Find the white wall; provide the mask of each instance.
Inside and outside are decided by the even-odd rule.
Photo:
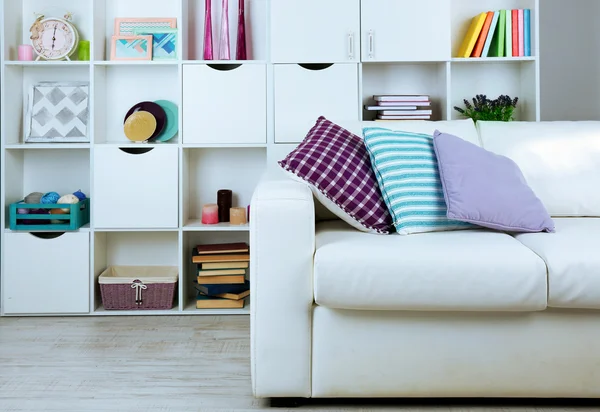
[[[540,0],[540,48],[541,120],[600,120],[600,26],[596,23],[600,12],[600,0]]]

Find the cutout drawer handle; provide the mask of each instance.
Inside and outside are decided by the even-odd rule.
[[[119,149],[124,152],[131,155],[140,155],[145,154],[153,150],[155,148],[149,147],[151,148],[132,148],[120,147]]]

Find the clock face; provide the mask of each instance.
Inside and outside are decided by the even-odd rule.
[[[33,46],[37,53],[42,57],[49,60],[61,59],[72,54],[77,45],[77,34],[73,26],[60,19],[46,19],[41,22],[41,26],[37,38],[32,40]]]

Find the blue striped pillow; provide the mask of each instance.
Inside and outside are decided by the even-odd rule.
[[[403,235],[416,233],[474,228],[471,224],[459,221],[449,220],[433,144],[433,136],[425,134],[391,130],[383,128],[371,127],[363,129],[364,140],[385,202],[393,218],[394,225],[398,233]]]

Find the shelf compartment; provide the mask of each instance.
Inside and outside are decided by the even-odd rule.
[[[471,23],[473,17],[483,12],[491,11],[519,9],[531,9],[531,51],[532,57],[537,56],[537,33],[538,11],[536,6],[540,0],[486,0],[483,2],[475,2],[471,0],[452,0],[451,30],[452,52],[452,57],[457,56],[458,52]],[[513,60],[513,57],[508,58]],[[474,58],[471,60],[478,60]]]
[[[358,71],[358,64],[331,64],[315,65],[282,64],[274,66],[274,89],[275,143],[302,142],[321,114],[333,122],[359,120]]]
[[[206,314],[248,314],[250,305],[250,297],[247,296],[244,308],[238,309],[196,309],[196,302],[197,291],[195,287],[197,280],[198,273],[197,264],[192,263],[192,251],[194,247],[200,244],[211,244],[245,242],[249,244],[249,232],[221,232],[217,233],[203,232],[184,232],[183,236],[182,289],[182,296],[186,299],[183,303],[184,311],[189,313]],[[251,275],[248,268],[246,279],[250,280]]]
[[[245,0],[245,22],[247,59],[251,60],[266,61],[268,57],[267,44],[268,8],[269,2],[262,0]],[[186,41],[183,53],[183,60],[203,61],[204,40],[205,4],[204,0],[183,0],[183,12],[184,20],[183,24]],[[236,59],[238,17],[238,1],[230,0],[229,5],[229,21],[230,55],[231,61]],[[218,57],[221,20],[221,0],[212,0],[212,28],[213,52],[215,63],[219,62]]]
[[[184,231],[199,231],[212,232],[210,231],[219,232],[244,232],[250,230],[249,224],[243,225],[232,225],[229,223],[224,223],[214,224],[210,225],[201,223],[201,219],[191,219],[193,220],[188,220],[186,224],[183,228]]]
[[[3,309],[6,314],[34,314],[38,313],[51,314],[72,314],[89,312],[89,286],[90,232],[76,232],[72,233],[6,233],[4,238],[5,242],[5,254],[3,288]]]
[[[9,205],[24,199],[24,197],[33,192],[40,192],[45,193],[53,191],[63,195],[73,193],[80,190],[88,196],[92,197],[90,193],[90,151],[86,149],[68,149],[47,151],[42,149],[34,149],[30,150],[11,150],[5,152],[5,176],[11,177],[5,180],[5,204]],[[7,221],[6,227],[10,227]]]
[[[90,62],[77,62],[77,50],[70,58],[72,62],[45,62],[41,61],[33,62],[18,62],[18,45],[25,44],[30,44],[30,28],[36,18],[36,14],[43,14],[47,17],[63,17],[66,12],[72,12],[72,22],[78,29],[80,40],[91,40],[93,32],[92,25],[92,6],[93,0],[55,0],[51,1],[43,0],[4,0],[4,20],[3,24],[4,32],[4,40],[5,60],[7,64],[13,64],[67,65],[77,63],[86,64]],[[34,60],[36,55],[34,51]]]
[[[182,192],[183,196],[182,213],[182,225],[187,230],[195,230],[195,226],[202,216],[202,208],[204,204],[217,203],[217,191],[221,189],[229,189],[233,191],[232,207],[247,207],[250,203],[253,192],[261,177],[266,164],[266,150],[262,148],[229,149],[216,149],[183,149],[183,171]],[[238,227],[242,232],[244,227]]]
[[[364,121],[371,121],[376,118],[377,112],[364,109],[365,106],[375,105],[373,95],[430,95],[431,106],[421,108],[432,110],[431,120],[447,120],[447,104],[448,68],[447,63],[424,63],[395,63],[367,64],[363,65],[363,82],[362,109]],[[385,125],[386,121],[381,123]]]
[[[536,77],[536,61],[523,61],[525,62],[500,64],[496,63],[486,63],[483,69],[481,65],[459,64],[453,64],[451,68],[452,89],[451,102],[452,119],[465,118],[453,108],[456,106],[464,108],[464,98],[470,101],[478,94],[485,94],[490,99],[494,99],[503,94],[508,95],[512,98],[519,97],[517,108],[514,113],[515,120],[528,121],[539,121],[539,109],[536,104],[538,92]]]
[[[170,100],[180,107],[181,91],[181,84],[179,80],[179,71],[177,66],[146,65],[133,67],[119,65],[95,66],[95,84],[94,88],[95,100],[95,119],[94,123],[95,143],[133,144],[125,135],[123,127],[127,112],[136,104],[143,101]],[[176,145],[179,140],[177,135],[167,142],[157,144],[162,145]]]
[[[92,208],[93,214],[93,225],[97,228],[128,228],[165,229],[178,227],[178,203],[179,149],[175,146],[170,146],[142,149],[135,148],[131,149],[108,146],[97,146],[94,151],[94,189],[97,194]]]
[[[176,18],[179,31],[178,42],[178,51],[177,55],[181,56],[182,45],[181,36],[182,31],[180,18],[181,12],[180,1],[146,0],[95,0],[94,13],[94,50],[92,55],[95,61],[109,61],[111,52],[111,41],[112,37],[115,33],[115,18],[143,18],[147,17]]]
[[[94,313],[105,311],[106,315],[112,313],[116,314],[121,313],[142,314],[147,311],[120,311],[104,310],[102,303],[98,281],[99,276],[110,266],[169,266],[180,267],[179,231],[163,232],[106,232],[95,230],[94,237],[93,286],[91,293],[94,298]],[[176,288],[173,310],[178,310],[178,288]],[[172,311],[155,311],[160,312],[172,313]]]
[[[5,119],[11,119],[5,123],[5,142],[7,146],[18,145],[34,145],[40,143],[25,143],[24,140],[26,127],[25,126],[29,92],[31,87],[35,84],[44,81],[81,81],[90,82],[90,71],[88,66],[80,65],[53,66],[45,67],[31,65],[10,65],[5,67],[3,83],[5,101],[11,102],[4,107]],[[88,137],[92,134],[90,122],[88,122]],[[72,143],[77,146],[82,143]],[[91,107],[91,96],[89,103]],[[66,145],[71,143],[63,143]]]
[[[183,91],[183,142],[187,144],[266,144],[267,118],[266,65],[184,65],[183,75],[186,86]],[[232,121],[223,123],[223,116],[230,117]]]

